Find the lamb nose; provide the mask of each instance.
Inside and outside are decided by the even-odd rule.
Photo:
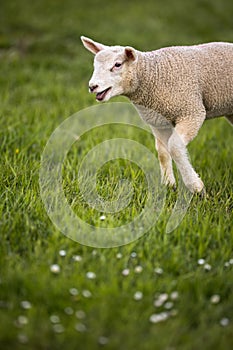
[[[94,92],[94,90],[99,86],[97,85],[90,85],[89,88],[90,92]]]

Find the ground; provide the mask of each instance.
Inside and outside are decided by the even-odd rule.
[[[85,35],[108,44],[130,45],[142,50],[150,50],[169,45],[190,44],[212,41],[232,41],[233,35],[232,21],[233,3],[227,0],[219,2],[200,0],[186,2],[182,0],[161,2],[121,1],[104,3],[100,1],[51,0],[36,2],[26,0],[18,1],[2,1],[0,15],[0,143],[1,151],[0,196],[0,349],[97,349],[102,346],[107,349],[148,349],[169,350],[212,349],[225,350],[233,348],[233,284],[232,173],[232,126],[223,118],[206,122],[196,139],[190,144],[189,151],[192,162],[205,183],[208,196],[204,199],[194,196],[184,219],[177,229],[168,234],[164,231],[178,194],[168,191],[162,213],[157,223],[141,238],[125,246],[108,249],[84,246],[65,237],[51,222],[40,197],[39,178],[42,152],[51,133],[67,118],[78,111],[96,104],[93,95],[88,94],[87,86],[92,70],[92,56],[82,47],[80,36]],[[121,177],[131,179],[134,190],[133,199],[128,207],[117,215],[106,214],[90,208],[82,201],[74,176],[83,155],[110,133],[112,137],[126,136],[140,142],[155,154],[153,136],[132,127],[126,130],[115,128],[96,129],[74,144],[66,159],[63,170],[63,184],[65,193],[75,212],[85,220],[95,225],[119,225],[128,221],[142,209],[146,195],[145,178],[141,170],[132,162],[124,160],[111,161],[103,166],[98,174],[98,192],[108,199],[115,196],[114,188]],[[113,100],[127,102],[123,97]]]

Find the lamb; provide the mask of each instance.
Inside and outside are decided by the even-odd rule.
[[[121,95],[128,97],[138,111],[143,120],[149,124],[153,132],[161,170],[162,183],[169,186],[175,187],[175,179],[172,164],[173,159],[182,177],[184,184],[191,192],[204,194],[205,190],[203,182],[190,163],[186,147],[194,138],[205,120],[224,115],[233,125],[233,43],[216,42],[191,46],[177,46],[164,48],[149,52],[142,52],[128,46],[107,46],[82,36],[81,39],[84,46],[95,55],[94,64],[94,71],[89,83],[89,91],[96,94],[97,101],[107,101],[114,96]]]

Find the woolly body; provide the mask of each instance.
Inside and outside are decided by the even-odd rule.
[[[132,85],[132,92],[127,95],[133,102],[151,109],[161,114],[169,120],[176,124],[180,119],[185,118],[190,114],[194,117],[199,110],[205,110],[206,118],[216,117],[223,115],[231,115],[233,111],[233,44],[223,43],[212,43],[187,47],[170,47],[147,53],[140,53],[137,65],[137,77],[136,90]]]

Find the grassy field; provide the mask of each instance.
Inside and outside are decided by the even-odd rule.
[[[132,45],[141,50],[149,50],[169,45],[190,44],[211,41],[233,41],[233,2],[228,0],[216,1],[201,0],[129,1],[54,1],[2,0],[0,10],[0,153],[1,161],[0,192],[0,349],[22,349],[96,349],[103,347],[107,349],[180,350],[227,350],[233,348],[233,189],[232,128],[223,118],[206,123],[189,148],[192,161],[205,182],[208,196],[205,200],[194,197],[184,219],[177,229],[170,234],[165,234],[165,228],[176,199],[176,193],[167,193],[165,206],[158,222],[146,235],[132,243],[118,248],[100,249],[83,246],[63,236],[49,219],[40,196],[39,177],[41,154],[51,134],[68,116],[97,103],[87,90],[87,84],[92,71],[92,56],[82,47],[79,37],[85,35],[108,44]],[[98,191],[106,198],[114,198],[114,189],[120,178],[127,177],[133,184],[135,194],[128,208],[117,215],[106,214],[105,223],[100,220],[101,213],[90,208],[82,202],[77,191],[74,175],[82,157],[94,146],[106,138],[126,136],[136,140],[155,152],[153,137],[133,128],[121,130],[115,126],[112,130],[98,128],[82,137],[71,149],[64,164],[63,175],[65,194],[78,215],[95,225],[118,225],[140,212],[144,202],[145,179],[140,169],[132,162],[120,160],[112,161],[101,168],[98,177]],[[123,98],[117,98],[113,101],[128,101]]]

